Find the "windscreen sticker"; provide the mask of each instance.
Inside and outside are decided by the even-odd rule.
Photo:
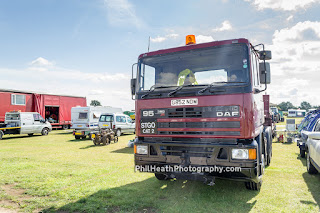
[[[243,59],[243,68],[247,68],[247,59]]]

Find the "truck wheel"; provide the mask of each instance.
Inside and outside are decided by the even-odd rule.
[[[44,136],[48,135],[49,131],[49,129],[47,128],[43,128],[41,132],[42,135]]]
[[[262,181],[258,182],[260,183],[250,182],[245,182],[245,185],[248,190],[252,190],[259,191],[261,187],[262,183]]]
[[[155,173],[155,177],[159,180],[169,180],[170,179],[168,175],[160,173]]]
[[[29,133],[28,136],[33,136],[33,133]]]
[[[307,170],[309,174],[317,174],[318,172],[311,162],[311,158],[309,152],[307,152]]]
[[[116,132],[116,134],[119,138],[121,135],[121,129],[117,129]]]
[[[68,125],[64,125],[63,124],[62,129],[65,130],[69,129],[69,126]]]
[[[80,138],[80,136],[75,136],[75,139],[79,140]]]
[[[301,147],[300,150],[300,154],[301,158],[305,158],[305,149],[304,151]]]
[[[0,140],[1,140],[4,134],[1,130],[0,133]]]

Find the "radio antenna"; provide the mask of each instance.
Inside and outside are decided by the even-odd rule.
[[[150,49],[150,41],[151,37],[149,35],[148,46],[148,53]]]

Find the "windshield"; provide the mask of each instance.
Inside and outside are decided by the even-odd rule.
[[[223,82],[231,83],[244,83],[249,82],[248,47],[244,44],[232,44],[203,49],[193,50],[152,57],[142,58],[139,62],[139,91],[149,90],[155,87],[167,87],[189,85],[205,85]]]

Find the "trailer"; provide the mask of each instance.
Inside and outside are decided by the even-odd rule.
[[[288,109],[288,117],[305,117],[306,115],[306,110],[294,109]]]
[[[71,108],[77,106],[86,106],[86,97],[73,96],[61,95],[57,95],[24,91],[14,90],[0,89],[0,123],[5,121],[5,113],[10,111],[31,112],[38,112],[44,119],[49,121],[54,129],[61,128],[66,129],[70,128],[71,120]]]

